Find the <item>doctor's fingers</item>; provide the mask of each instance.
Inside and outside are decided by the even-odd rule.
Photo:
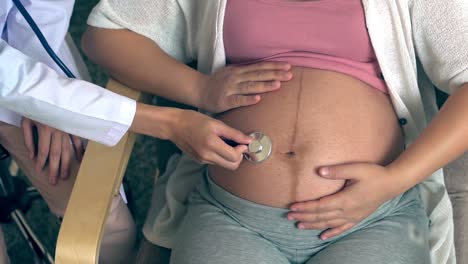
[[[217,153],[213,152],[210,152],[202,157],[201,156],[199,161],[204,164],[211,164],[219,166],[230,170],[234,170],[238,168],[239,165],[243,158],[239,158],[237,161],[233,162],[226,159]]]
[[[30,159],[33,159],[35,155],[35,146],[33,132],[34,126],[33,122],[29,119],[25,118],[23,118],[21,122],[21,126],[23,134],[24,143],[26,148],[28,151],[28,155]]]
[[[250,144],[253,139],[250,135],[246,135],[242,132],[241,131],[231,127],[222,122],[222,121],[217,120],[212,124],[214,124],[212,128],[215,134],[215,138],[219,139],[220,138],[221,138],[234,141],[236,144],[241,145],[245,145]],[[225,143],[227,142],[223,141],[221,142]],[[208,139],[211,140],[211,137]]]
[[[52,135],[50,145],[50,149],[48,161],[49,167],[49,183],[53,185],[57,184],[57,180],[59,172],[61,160],[63,150],[62,149],[62,140],[63,134],[59,132],[54,132],[56,133],[52,133]]]
[[[225,159],[220,162],[224,162],[223,164],[219,163],[220,166],[222,166],[227,169],[232,170],[236,170],[239,166],[243,159],[243,153],[247,152],[247,146],[243,145],[240,145],[233,148],[236,153],[236,160],[229,160]],[[221,158],[224,158],[222,157],[224,156],[220,155]],[[230,145],[229,148],[231,148]]]
[[[245,145],[239,146],[236,148],[230,146],[218,136],[214,136],[204,144],[206,145],[199,148],[199,155],[202,160],[213,162],[218,161],[219,163],[219,158],[223,159],[226,162],[235,163],[239,162],[242,158],[242,152],[246,150],[247,147]]]

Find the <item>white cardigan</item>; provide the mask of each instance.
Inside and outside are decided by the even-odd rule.
[[[468,0],[396,0],[378,1],[362,0],[365,11],[367,27],[396,112],[400,119],[407,119],[407,124],[403,126],[406,146],[414,141],[437,111],[433,84],[446,92],[451,93],[468,80],[468,49],[465,44],[468,39]],[[102,0],[90,15],[88,22],[91,26],[114,29],[126,28],[148,37],[157,43],[163,50],[176,59],[183,62],[198,60],[198,70],[205,73],[211,73],[225,65],[225,52],[223,42],[223,25],[226,0],[175,0],[165,1],[143,0],[137,1],[115,0]],[[201,176],[204,168],[184,155],[170,161],[166,174],[161,176],[156,184],[153,205],[144,228],[145,237],[154,243],[168,247],[173,246],[173,235],[185,211],[184,204],[188,194]],[[432,262],[436,264],[455,263],[453,236],[452,208],[444,184],[442,170],[439,170],[421,184],[421,194],[431,222],[431,231],[430,238]]]

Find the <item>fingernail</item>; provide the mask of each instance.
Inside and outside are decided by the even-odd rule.
[[[299,207],[295,206],[293,207],[291,207],[290,210],[294,212],[298,211],[301,209]]]
[[[324,240],[328,239],[328,237],[326,236],[321,236],[321,239]]]
[[[329,174],[329,168],[324,167],[323,169],[322,167],[319,171],[319,173],[321,176],[325,176]]]
[[[288,214],[287,219],[291,221],[292,220],[294,220],[294,217],[293,216],[289,216]]]
[[[305,229],[305,226],[303,224],[299,224],[297,225],[298,229]]]

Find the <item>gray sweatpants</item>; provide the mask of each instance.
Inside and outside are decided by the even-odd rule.
[[[240,198],[231,194],[217,185],[207,175],[189,198],[188,211],[183,224],[177,235],[177,242],[172,251],[171,264],[296,264],[301,263],[312,264],[360,264],[364,263],[387,264],[430,264],[428,237],[429,221],[420,199],[417,187],[385,203],[374,213],[350,230],[334,238],[324,241],[320,240],[319,235],[324,230],[298,230],[293,221],[288,221],[285,217],[288,210],[260,205]]]

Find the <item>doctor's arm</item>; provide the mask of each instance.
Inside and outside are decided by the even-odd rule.
[[[49,179],[49,183],[56,184],[58,179],[67,179],[70,172],[70,165],[73,159],[80,161],[84,153],[84,144],[82,139],[76,136],[70,135],[46,125],[40,123],[23,117],[21,124],[25,145],[28,150],[30,159],[34,159],[36,171],[42,171],[47,164]],[[74,0],[66,0],[56,1],[52,4],[47,0],[36,0],[32,1],[22,1],[23,6],[34,20],[47,39],[48,43],[53,50],[63,55],[67,49],[64,40],[67,33],[70,19],[74,4]],[[9,45],[19,50],[25,55],[44,63],[56,70],[60,71],[59,67],[54,63],[44,50],[38,39],[22,15],[17,7],[13,6],[11,10],[8,14],[8,27],[3,31]],[[80,68],[72,61],[68,61],[69,56],[61,56],[65,63],[78,77],[82,77]],[[37,138],[33,136],[37,131]]]
[[[172,140],[184,151],[190,153],[201,162],[208,163],[215,163],[230,169],[237,167],[241,160],[241,155],[245,150],[245,146],[229,149],[222,144],[210,141],[212,137],[231,139],[243,144],[249,144],[250,138],[218,121],[196,112],[192,111],[137,104],[134,100],[118,95],[88,82],[63,77],[44,64],[35,61],[10,46],[0,39],[0,60],[2,61],[0,69],[0,105],[30,119],[68,133],[109,145],[115,145],[129,128],[135,132],[159,138]],[[193,133],[196,127],[197,133]]]

